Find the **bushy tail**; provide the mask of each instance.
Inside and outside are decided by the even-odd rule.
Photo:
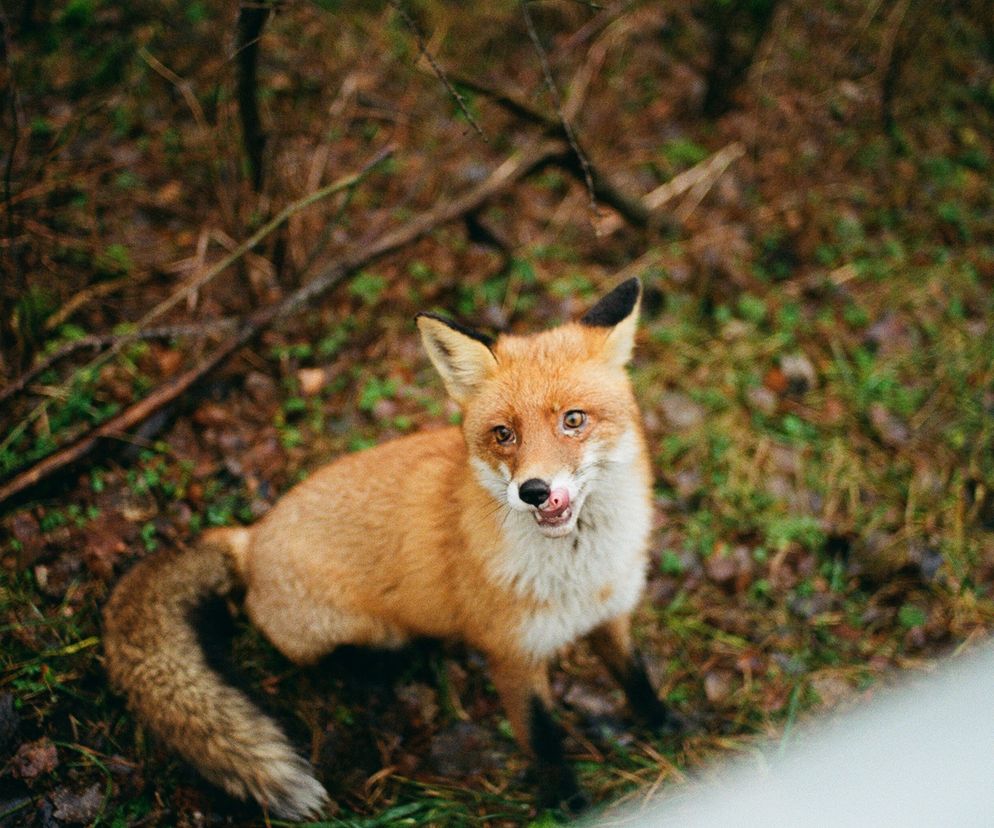
[[[133,712],[153,733],[197,768],[206,778],[240,799],[254,798],[275,815],[293,820],[319,815],[328,798],[308,763],[292,749],[281,729],[240,691],[226,684],[209,663],[192,620],[200,607],[214,596],[226,594],[236,585],[229,558],[222,546],[215,542],[187,551],[153,556],[135,566],[117,585],[104,611],[104,635],[107,667],[113,686],[125,695]]]

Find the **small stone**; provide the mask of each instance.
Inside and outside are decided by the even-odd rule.
[[[297,380],[301,394],[306,397],[316,396],[324,387],[326,383],[326,378],[324,369],[320,368],[301,368],[296,373]]]
[[[817,375],[813,365],[806,355],[802,353],[796,353],[780,356],[780,368],[786,380],[786,392],[794,396],[800,396],[817,385]]]
[[[700,424],[703,420],[705,415],[704,409],[687,395],[676,392],[670,392],[663,395],[661,402],[661,407],[666,418],[677,429],[688,429]]]
[[[715,704],[726,700],[731,694],[733,687],[733,682],[734,676],[730,671],[724,670],[712,670],[707,673],[704,678],[704,689],[706,697],[711,704]]]

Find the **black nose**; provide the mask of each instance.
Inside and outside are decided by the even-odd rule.
[[[550,486],[543,480],[537,478],[533,478],[526,481],[519,486],[519,496],[524,502],[537,507],[548,499],[550,494]]]

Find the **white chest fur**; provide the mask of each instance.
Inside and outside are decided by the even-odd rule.
[[[576,531],[563,538],[546,538],[538,530],[532,514],[525,512],[510,512],[504,524],[505,547],[493,565],[493,574],[499,581],[538,606],[521,621],[520,638],[526,651],[541,660],[608,620],[633,610],[645,585],[645,550],[651,526],[651,509],[645,479],[618,455],[601,465],[582,506]]]

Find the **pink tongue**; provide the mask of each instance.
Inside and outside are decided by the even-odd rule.
[[[569,508],[570,500],[568,489],[562,486],[561,488],[553,489],[545,502],[539,510],[544,517],[556,517],[562,514]]]

